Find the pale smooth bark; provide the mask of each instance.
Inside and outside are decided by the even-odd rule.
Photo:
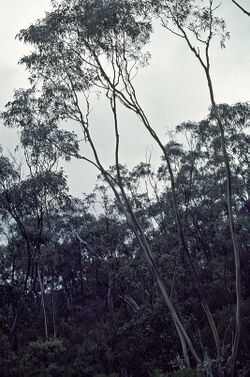
[[[41,297],[41,303],[43,312],[44,320],[44,321],[45,339],[48,340],[48,323],[46,309],[45,300],[45,296],[43,280],[41,276],[41,274],[39,264],[38,265],[38,278],[40,287]]]
[[[119,151],[119,137],[117,115],[115,102],[111,104],[114,118],[116,141],[115,151],[117,172],[117,180],[114,179],[103,166],[99,158],[99,156],[94,143],[90,134],[88,116],[89,118],[89,105],[88,100],[86,97],[87,107],[87,112],[85,117],[84,117],[80,107],[78,97],[73,85],[71,87],[75,105],[79,115],[79,122],[81,123],[84,135],[86,140],[89,144],[93,153],[95,162],[89,161],[96,166],[101,173],[113,192],[121,209],[126,217],[129,224],[134,233],[140,247],[144,254],[145,258],[151,269],[168,308],[175,325],[182,346],[183,356],[187,366],[190,365],[188,353],[188,347],[197,364],[202,363],[194,348],[193,344],[184,327],[172,303],[164,283],[160,276],[159,272],[154,260],[152,252],[145,235],[131,207],[123,186],[119,170],[119,159],[118,155]],[[116,187],[117,185],[121,193],[117,191]]]
[[[235,317],[236,321],[236,329],[231,359],[231,373],[232,377],[235,375],[235,366],[237,358],[240,340],[241,330],[241,305],[242,301],[241,284],[240,252],[237,241],[237,235],[235,229],[233,209],[233,197],[230,161],[227,150],[226,145],[225,133],[222,119],[217,109],[217,104],[215,100],[213,85],[210,70],[210,59],[209,50],[213,34],[212,26],[214,10],[212,8],[213,4],[213,0],[209,0],[209,10],[210,24],[208,36],[205,45],[205,58],[201,57],[199,49],[195,48],[191,42],[184,28],[174,16],[173,20],[178,28],[180,34],[177,34],[185,40],[189,48],[198,60],[204,70],[208,86],[209,94],[212,108],[212,112],[217,122],[220,134],[222,152],[226,175],[227,183],[227,202],[228,218],[235,262],[235,276],[236,298],[236,313]]]

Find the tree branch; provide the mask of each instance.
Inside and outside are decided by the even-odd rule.
[[[231,1],[244,13],[248,16],[250,17],[250,12],[243,8],[239,3],[234,0]]]

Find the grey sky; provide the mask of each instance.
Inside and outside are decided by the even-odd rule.
[[[167,141],[166,132],[182,121],[191,120],[198,120],[206,115],[209,104],[208,92],[204,75],[198,63],[188,50],[184,42],[173,35],[157,27],[149,48],[152,55],[150,66],[140,71],[136,81],[136,86],[139,99],[152,124],[163,140]],[[212,61],[212,73],[214,81],[217,102],[233,103],[237,101],[249,101],[250,79],[249,73],[250,65],[250,19],[234,6],[231,0],[223,0],[220,11],[226,21],[231,37],[225,50],[213,46]],[[19,30],[28,26],[50,8],[50,0],[0,0],[0,106],[2,110],[5,103],[12,99],[13,89],[27,86],[27,75],[22,67],[17,65],[18,59],[31,49],[14,39]],[[130,167],[145,159],[146,148],[153,151],[153,158],[156,164],[160,155],[157,147],[152,140],[142,128],[135,117],[125,111],[121,111],[121,163],[127,163]],[[94,135],[102,156],[107,166],[113,163],[112,130],[103,100],[94,104],[91,115]],[[83,191],[87,192],[94,187],[96,172],[81,161],[73,161],[64,166],[68,175],[71,192],[78,195]],[[0,143],[5,147],[5,151],[12,150],[16,143],[15,130],[7,130],[0,124]],[[250,0],[239,0],[243,6],[250,9]]]

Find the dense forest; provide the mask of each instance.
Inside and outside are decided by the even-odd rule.
[[[18,39],[32,47],[32,52],[20,59],[30,74],[30,88],[17,90],[1,115],[4,125],[18,131],[22,161],[0,149],[0,377],[9,377],[246,377],[250,375],[250,263],[248,245],[250,200],[248,196],[249,182],[248,129],[250,122],[250,106],[248,102],[231,104],[217,103],[211,72],[210,50],[213,43],[219,43],[223,49],[229,36],[224,19],[218,16],[219,2],[212,0],[54,0],[52,10],[30,27],[19,32]],[[138,98],[134,78],[151,62],[147,49],[155,23],[182,40],[204,74],[210,100],[207,116],[199,121],[187,121],[178,125],[164,141],[159,137]],[[120,112],[134,114],[143,129],[149,133],[162,156],[157,167],[152,164],[150,155],[130,170],[120,159]],[[114,164],[106,167],[92,133],[92,103],[97,96],[104,98],[114,139],[107,148],[114,148]],[[73,159],[81,160],[83,167],[79,175],[79,182],[89,179],[84,173],[84,165],[89,164],[95,168],[98,176],[94,191],[79,198],[71,196],[62,163]],[[230,1],[235,10],[249,17],[249,12],[236,1]],[[68,124],[81,125],[82,135],[72,131]]]

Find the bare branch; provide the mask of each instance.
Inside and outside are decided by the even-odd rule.
[[[243,8],[239,3],[234,0],[231,1],[244,13],[248,16],[250,17],[250,12]]]

